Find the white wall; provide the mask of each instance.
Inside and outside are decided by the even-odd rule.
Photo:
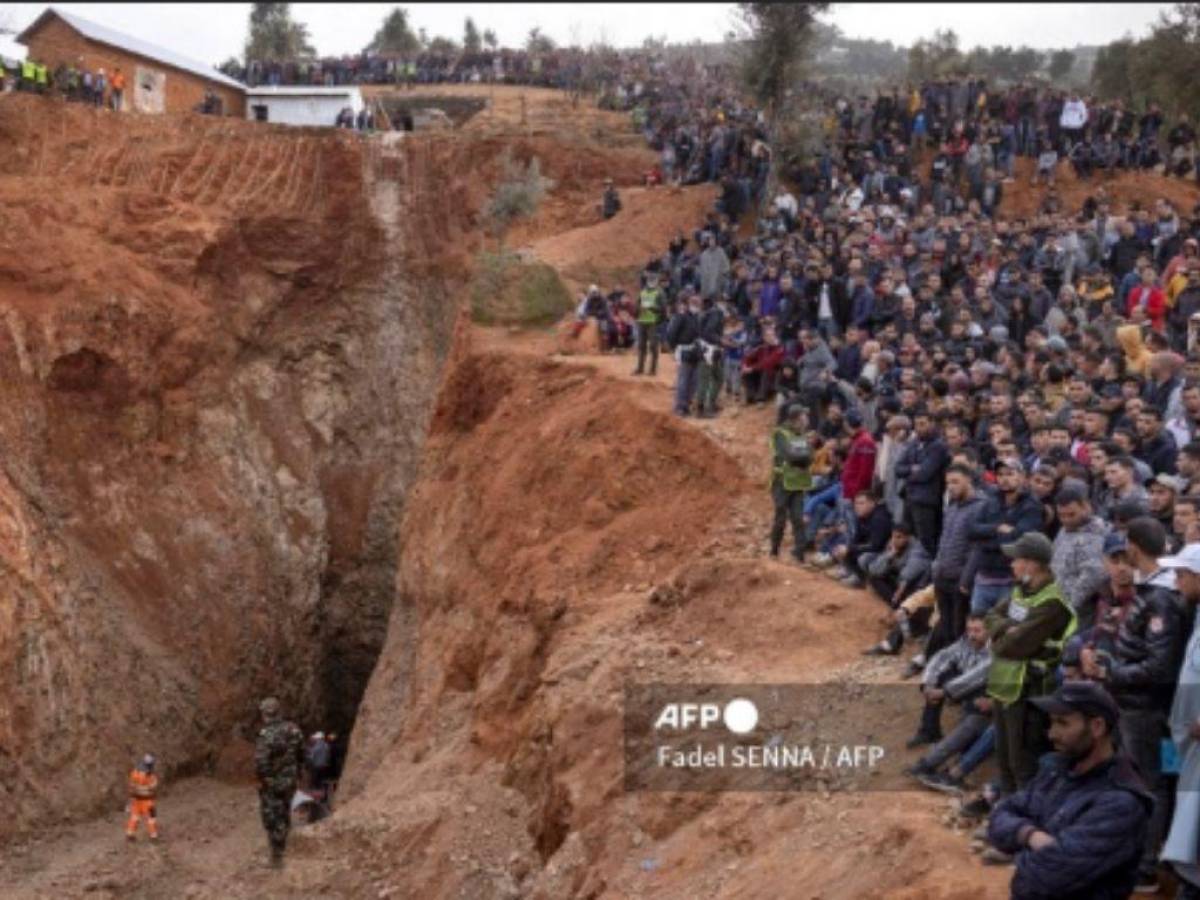
[[[300,96],[247,94],[246,104],[247,120],[256,120],[254,106],[265,105],[268,109],[268,123],[307,126],[334,126],[337,115],[347,105],[356,113],[363,108],[364,102],[360,91],[355,90],[347,94],[324,96]]]

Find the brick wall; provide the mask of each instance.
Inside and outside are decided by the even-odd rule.
[[[108,77],[119,66],[126,78],[125,109],[132,110],[133,84],[138,66],[155,70],[165,75],[164,94],[165,112],[188,112],[204,100],[205,91],[211,90],[223,101],[225,115],[245,118],[245,99],[243,93],[220,83],[207,81],[193,73],[172,68],[154,60],[141,57],[104,44],[89,41],[57,17],[51,16],[27,41],[29,58],[46,65],[51,71],[62,62],[94,72],[103,67]]]

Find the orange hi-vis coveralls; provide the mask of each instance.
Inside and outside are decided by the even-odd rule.
[[[126,828],[126,837],[133,838],[136,834],[139,820],[144,818],[150,839],[157,839],[158,835],[155,806],[158,780],[154,773],[135,769],[129,775],[129,816]]]

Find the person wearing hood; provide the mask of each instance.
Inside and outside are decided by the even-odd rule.
[[[803,328],[799,335],[803,353],[800,363],[799,376],[800,386],[806,403],[810,409],[817,409],[836,366],[836,362],[828,346],[815,330],[808,328]]]
[[[1151,360],[1151,354],[1145,345],[1140,325],[1128,324],[1117,328],[1116,333],[1117,341],[1124,354],[1127,372],[1140,376],[1145,376],[1148,372]]]
[[[724,287],[731,268],[725,250],[716,244],[710,232],[704,232],[702,238],[704,248],[699,256],[698,265],[701,296],[707,299],[717,299],[723,295]]]

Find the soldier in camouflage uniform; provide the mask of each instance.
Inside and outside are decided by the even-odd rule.
[[[264,723],[256,742],[255,765],[259,786],[260,809],[263,825],[269,836],[272,866],[281,866],[289,830],[291,805],[304,759],[304,745],[302,733],[295,723],[282,719],[279,702],[274,698],[266,698],[259,706]]]

